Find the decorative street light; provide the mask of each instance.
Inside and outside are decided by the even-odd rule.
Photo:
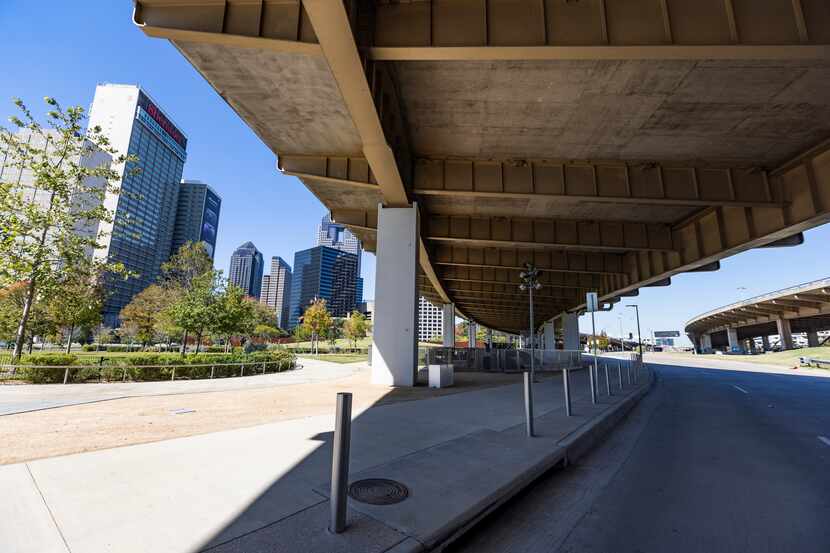
[[[638,305],[634,304],[630,304],[625,307],[633,308],[635,309],[636,315],[638,335],[638,339],[640,359],[643,360],[643,350],[641,334],[640,327],[639,312]]]
[[[530,345],[531,365],[530,376],[532,381],[535,381],[535,364],[534,315],[533,292],[542,288],[542,284],[538,281],[539,271],[535,266],[530,263],[526,263],[526,270],[520,273],[520,278],[522,282],[519,286],[520,290],[529,292],[529,333]]]

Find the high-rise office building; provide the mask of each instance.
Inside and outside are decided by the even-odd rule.
[[[294,260],[288,328],[294,328],[308,305],[316,298],[325,299],[330,313],[336,317],[345,317],[358,306],[356,286],[358,266],[358,255],[326,246],[318,246],[296,253]]]
[[[121,262],[130,273],[129,278],[110,278],[107,283],[107,294],[103,312],[105,325],[118,325],[120,311],[137,294],[158,278],[161,264],[168,259],[171,249],[180,183],[186,156],[187,138],[172,120],[145,91],[134,85],[104,84],[97,87],[89,116],[89,127],[100,126],[114,148],[121,154],[136,155],[139,161],[113,166],[121,175],[118,192],[108,194],[103,204],[114,213],[113,223],[102,222],[99,229],[102,233],[101,247],[94,255],[111,263]]]
[[[263,276],[262,285],[260,295],[260,302],[271,308],[276,314],[277,324],[280,328],[287,329],[289,316],[289,302],[292,283],[292,269],[281,257],[275,256],[271,259],[270,274]]]
[[[216,244],[221,203],[221,197],[208,185],[196,180],[182,180],[180,185],[171,250],[173,256],[186,242],[201,242],[212,259],[213,258]]]
[[[247,296],[259,299],[261,290],[264,263],[263,256],[252,242],[248,241],[237,248],[232,254],[229,273],[229,282],[244,290]]]
[[[22,208],[26,205],[37,205],[40,210],[47,210],[51,200],[51,193],[38,187],[33,174],[29,168],[20,166],[13,153],[0,148],[0,182],[12,184],[15,192],[22,194]],[[89,210],[100,206],[100,199],[87,192],[94,189],[102,190],[107,184],[103,177],[88,177],[82,182],[82,187],[72,194],[70,200],[71,210]],[[32,132],[28,129],[21,129],[15,134],[18,140],[34,148],[42,149],[53,156],[52,163],[56,162],[59,155],[52,142],[58,131],[48,129],[44,130],[42,135]],[[81,166],[89,168],[112,165],[112,157],[107,153],[98,149],[90,143],[85,143],[89,153],[76,156],[71,161]],[[76,234],[88,239],[97,238],[100,221],[84,221],[78,223],[74,230]],[[93,249],[88,247],[85,253],[88,258],[92,257]]]
[[[361,276],[362,244],[356,236],[342,224],[334,223],[331,218],[330,214],[326,214],[322,219],[318,229],[317,241],[316,245],[329,247],[357,255],[358,261],[355,286],[358,304],[363,301],[363,280]]]
[[[418,333],[420,342],[426,342],[436,336],[442,336],[443,332],[443,309],[435,306],[423,297],[419,297],[419,324]]]

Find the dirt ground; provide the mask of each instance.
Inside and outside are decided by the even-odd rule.
[[[521,375],[473,373],[455,373],[455,387],[433,390],[425,386],[410,388],[394,388],[369,384],[370,371],[362,371],[349,377],[320,383],[289,385],[264,389],[130,398],[11,415],[0,417],[0,465],[36,459],[170,439],[324,414],[333,414],[337,392],[353,392],[353,409],[395,402],[415,400],[519,382]],[[176,410],[194,410],[176,415]]]

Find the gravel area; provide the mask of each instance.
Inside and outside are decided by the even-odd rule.
[[[413,388],[393,388],[369,383],[370,372],[366,369],[344,378],[314,383],[289,385],[271,388],[127,398],[4,416],[0,420],[0,465],[36,459],[157,441],[246,427],[273,422],[333,413],[337,392],[352,392],[354,411],[374,405],[394,402],[415,400],[519,382],[521,375],[473,373],[456,373],[456,386],[439,390],[421,386]]]

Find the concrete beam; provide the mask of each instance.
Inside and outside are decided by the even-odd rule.
[[[654,206],[691,206],[702,207],[719,206],[750,207],[781,206],[781,200],[773,197],[765,171],[744,167],[690,166],[641,162],[613,162],[601,163],[540,160],[506,161],[418,159],[415,165],[414,194],[427,197],[515,199],[533,201],[586,201],[619,205]]]
[[[779,2],[773,10],[768,2],[728,2],[700,4],[671,0],[649,2],[466,2],[449,5],[436,2],[385,2],[376,6],[372,58],[379,60],[495,60],[585,59],[791,59],[826,57],[829,51],[822,43],[823,31],[830,23],[830,14],[808,4],[805,11],[802,2]]]

